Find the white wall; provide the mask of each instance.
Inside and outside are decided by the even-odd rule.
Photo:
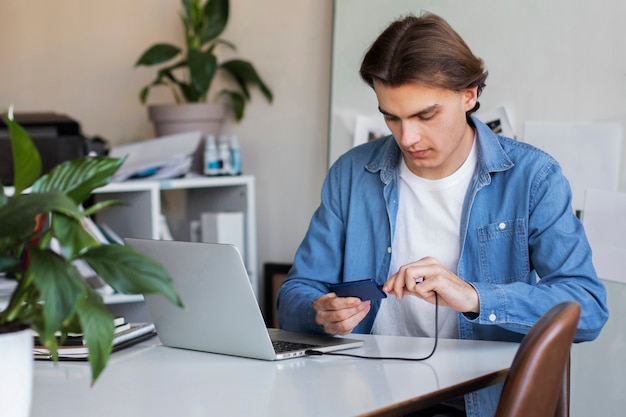
[[[254,175],[257,180],[259,267],[265,262],[290,262],[319,200],[319,190],[326,170],[332,7],[332,0],[231,0],[231,19],[223,37],[237,45],[237,56],[252,61],[275,95],[275,101],[271,106],[256,92],[242,124],[231,122],[224,128],[228,132],[237,132],[242,143],[244,173]],[[155,73],[150,69],[132,67],[138,57],[148,46],[161,40],[181,45],[182,27],[178,16],[180,0],[110,0],[105,2],[70,0],[1,0],[0,5],[0,111],[4,112],[13,103],[17,111],[53,111],[66,114],[78,120],[87,136],[99,135],[116,144],[154,137],[152,128],[137,97],[141,87],[151,81]],[[170,98],[164,92],[150,97],[157,102]]]
[[[398,16],[411,12],[418,14],[423,10],[437,13],[450,22],[477,55],[483,58],[490,73],[480,102],[483,110],[505,105],[511,110],[515,132],[519,139],[524,139],[524,121],[584,122],[614,122],[622,126],[622,132],[626,132],[626,27],[623,23],[626,12],[626,3],[622,0],[595,2],[584,0],[476,0],[470,1],[436,0],[337,0],[333,46],[329,162],[333,161],[352,146],[352,134],[356,114],[379,117],[375,95],[356,75],[364,52],[379,32]],[[577,344],[572,350],[571,383],[571,415],[575,417],[624,415],[626,400],[623,391],[626,375],[624,319],[626,284],[606,281],[611,318],[598,339],[591,343]],[[619,190],[626,193],[626,146],[622,146]],[[581,155],[582,164],[588,155]]]
[[[626,26],[622,23],[626,15],[626,2],[615,0],[596,2],[585,0],[477,0],[470,1],[437,0],[337,0],[336,34],[332,75],[330,162],[352,145],[352,131],[356,113],[379,117],[374,92],[356,76],[363,54],[380,31],[401,14],[429,11],[443,16],[465,40],[476,55],[482,58],[489,73],[486,87],[480,99],[482,111],[505,105],[509,109],[517,138],[524,140],[524,123],[541,121],[560,122],[615,122],[626,132],[626,83],[624,77],[626,66]],[[620,190],[626,191],[626,146],[622,146],[622,164],[619,180]]]

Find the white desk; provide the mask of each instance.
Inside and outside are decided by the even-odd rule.
[[[331,356],[298,358],[275,362],[232,357],[163,347],[154,339],[112,354],[109,364],[93,388],[89,388],[90,370],[87,362],[60,362],[55,366],[52,362],[36,361],[32,417],[163,416],[272,416],[351,416],[367,413],[395,416],[410,409],[420,408],[450,397],[502,381],[519,346],[513,343],[449,340],[441,340],[434,356],[423,363],[392,360],[370,360]],[[426,355],[432,348],[433,339],[356,335],[366,341],[365,347],[344,351],[355,354],[418,357]]]

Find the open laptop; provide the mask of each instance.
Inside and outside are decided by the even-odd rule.
[[[234,245],[222,244],[126,238],[127,244],[163,265],[173,279],[173,284],[186,308],[179,308],[160,295],[146,295],[145,300],[160,339],[165,346],[267,360],[280,360],[304,355],[307,348],[325,352],[362,346],[364,341],[340,337],[295,333],[266,327],[239,250]],[[275,351],[275,346],[288,348]]]

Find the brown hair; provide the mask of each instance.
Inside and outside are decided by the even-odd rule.
[[[426,13],[418,17],[410,15],[393,22],[382,32],[365,54],[360,70],[360,77],[372,88],[375,79],[388,86],[398,86],[408,83],[420,83],[428,86],[458,91],[468,88],[478,87],[478,97],[484,87],[488,72],[484,69],[483,60],[475,56],[465,42],[443,18],[431,13]],[[479,106],[478,102],[468,114],[477,110]]]

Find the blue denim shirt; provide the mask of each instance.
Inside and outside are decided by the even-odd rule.
[[[475,287],[480,299],[480,315],[458,315],[458,338],[518,342],[543,313],[560,301],[575,300],[583,306],[575,341],[587,341],[597,337],[608,318],[605,288],[597,276],[591,260],[591,251],[582,225],[573,212],[571,205],[571,189],[558,164],[552,157],[531,145],[496,135],[476,118],[471,117],[477,133],[477,165],[465,198],[460,232],[461,248],[457,275]],[[297,251],[293,266],[279,292],[277,301],[280,327],[293,331],[323,333],[323,329],[315,323],[314,300],[328,291],[328,284],[370,278],[382,285],[388,277],[399,196],[399,160],[401,153],[393,138],[389,136],[351,149],[336,161],[330,169],[324,182],[320,205],[314,214],[304,239]],[[488,416],[494,414],[501,386],[495,386],[466,396],[467,416]],[[369,333],[381,302],[372,302],[370,313],[353,331],[357,333]]]

